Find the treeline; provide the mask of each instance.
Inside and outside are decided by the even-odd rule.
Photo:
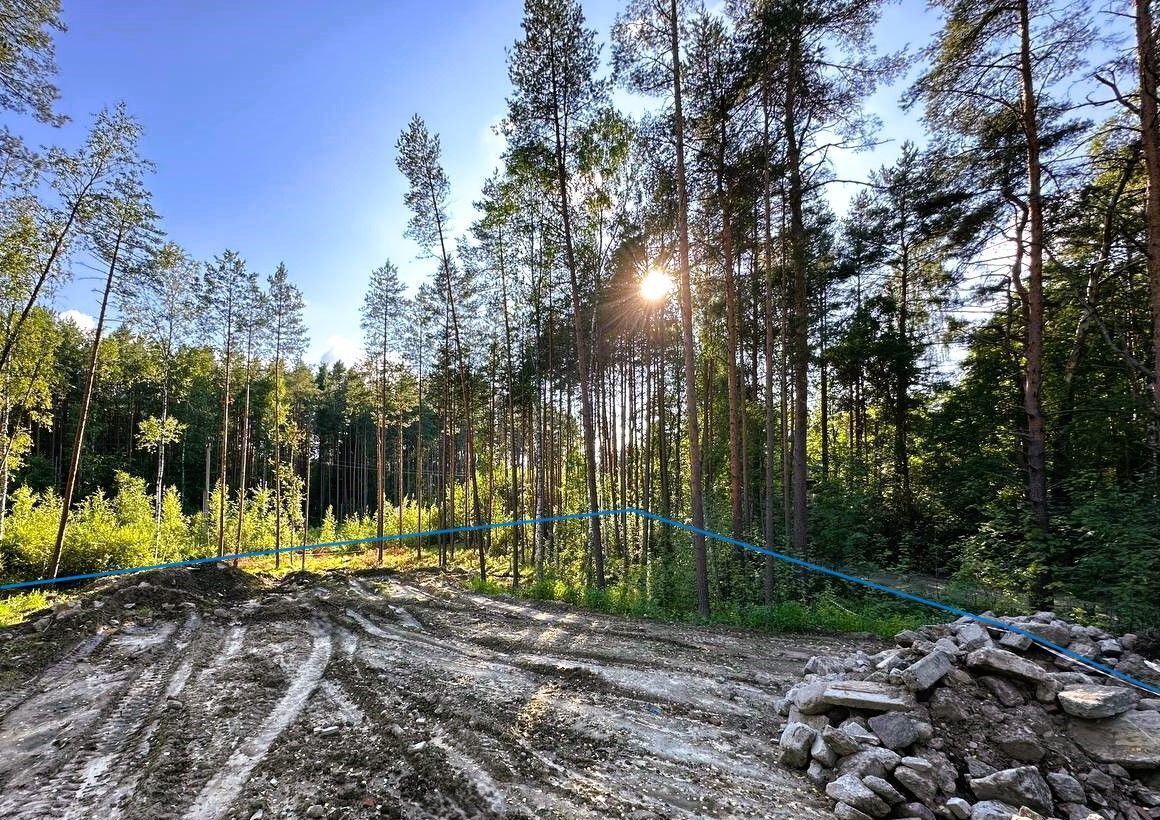
[[[949,576],[1023,596],[1027,605],[1088,607],[1088,614],[1154,623],[1160,572],[1160,149],[1156,107],[1157,29],[1147,0],[1103,10],[1061,0],[932,4],[941,24],[933,40],[906,54],[877,54],[873,43],[882,3],[859,0],[748,0],[718,11],[675,0],[630,0],[611,30],[609,58],[573,0],[526,0],[522,27],[509,53],[504,163],[479,191],[474,222],[463,236],[452,233],[439,138],[418,115],[401,131],[395,150],[411,217],[405,233],[422,248],[430,278],[408,294],[390,261],[371,273],[361,314],[366,357],[358,363],[305,367],[301,295],[284,267],[260,277],[232,250],[198,263],[159,234],[136,148],[137,126],[122,107],[101,114],[85,147],[35,154],[7,135],[3,184],[3,498],[53,508],[59,520],[52,550],[37,560],[6,532],[0,539],[13,573],[58,570],[73,501],[144,479],[152,496],[154,548],[163,551],[166,499],[186,517],[188,552],[312,541],[323,519],[376,534],[491,521],[636,506],[835,566]],[[763,604],[803,592],[803,581],[754,556],[625,516],[590,519],[582,543],[545,525],[435,541],[441,563],[467,548],[480,578],[559,580],[582,587],[626,586],[670,607]],[[4,47],[5,108],[52,122],[51,2],[18,8],[24,35]],[[926,126],[923,144],[899,144],[895,160],[859,181],[837,178],[832,155],[874,146],[878,125],[865,104],[882,87],[893,87]],[[77,258],[98,266],[107,281],[95,330],[82,332],[44,309]],[[649,114],[632,119],[612,104],[614,89],[650,98]],[[831,188],[854,190],[842,214],[833,212]]]

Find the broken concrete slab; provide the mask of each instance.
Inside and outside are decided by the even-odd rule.
[[[1100,719],[1113,717],[1128,711],[1134,707],[1140,698],[1134,690],[1122,687],[1095,685],[1083,685],[1065,688],[1058,695],[1059,703],[1065,712],[1076,717],[1088,719]]]
[[[823,697],[824,702],[831,705],[877,712],[912,710],[917,705],[913,694],[903,687],[888,684],[865,681],[837,681],[829,684]]]
[[[1139,710],[1134,710],[1113,718],[1093,721],[1075,721],[1069,727],[1068,733],[1074,742],[1095,759],[1105,763],[1117,763],[1129,769],[1147,769],[1160,768],[1160,712]]]
[[[968,656],[966,662],[968,667],[972,669],[979,669],[1013,677],[1035,683],[1043,681],[1046,677],[1046,671],[1036,664],[1017,655],[1012,652],[994,647],[985,647],[971,652]]]

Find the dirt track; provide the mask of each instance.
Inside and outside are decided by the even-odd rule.
[[[653,818],[724,817],[831,818],[809,783],[774,762],[779,720],[772,705],[811,654],[851,648],[825,639],[769,636],[616,618],[468,593],[435,576],[311,576],[266,589],[248,585],[239,572],[211,569],[173,572],[122,581],[87,596],[82,606],[0,638],[0,818],[202,819],[306,817],[464,817]]]

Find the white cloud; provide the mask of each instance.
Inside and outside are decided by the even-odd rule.
[[[338,360],[349,366],[356,364],[363,356],[362,344],[341,335],[333,335],[328,337],[325,342],[325,349],[319,359],[321,364],[332,364]]]
[[[62,321],[67,321],[71,322],[81,330],[87,332],[95,331],[96,325],[96,319],[91,315],[76,309],[68,309],[58,314],[58,318]]]

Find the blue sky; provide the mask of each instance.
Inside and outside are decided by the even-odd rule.
[[[144,126],[143,153],[158,166],[150,184],[168,235],[201,260],[228,248],[236,248],[263,277],[283,260],[305,294],[313,360],[328,354],[349,358],[357,348],[359,303],[370,271],[390,258],[410,284],[421,280],[431,268],[402,235],[408,216],[402,204],[403,182],[394,165],[394,141],[411,115],[418,111],[441,136],[457,228],[466,228],[481,181],[496,167],[503,144],[490,130],[503,114],[508,87],[504,52],[518,35],[523,0],[240,0],[64,0],[63,16],[70,30],[57,38],[61,111],[74,120],[62,130],[32,129],[33,140],[71,145],[80,141],[94,111],[122,99]],[[880,29],[883,49],[923,43],[937,22],[920,1],[887,7]],[[869,105],[889,123],[882,136],[897,140],[918,134],[912,117],[899,117],[896,88],[880,91]],[[93,313],[95,280],[79,267],[76,280],[56,296],[56,309]],[[868,168],[891,160],[896,143],[867,156],[836,158],[839,175],[863,177]],[[623,0],[583,0],[586,17],[605,39]]]

